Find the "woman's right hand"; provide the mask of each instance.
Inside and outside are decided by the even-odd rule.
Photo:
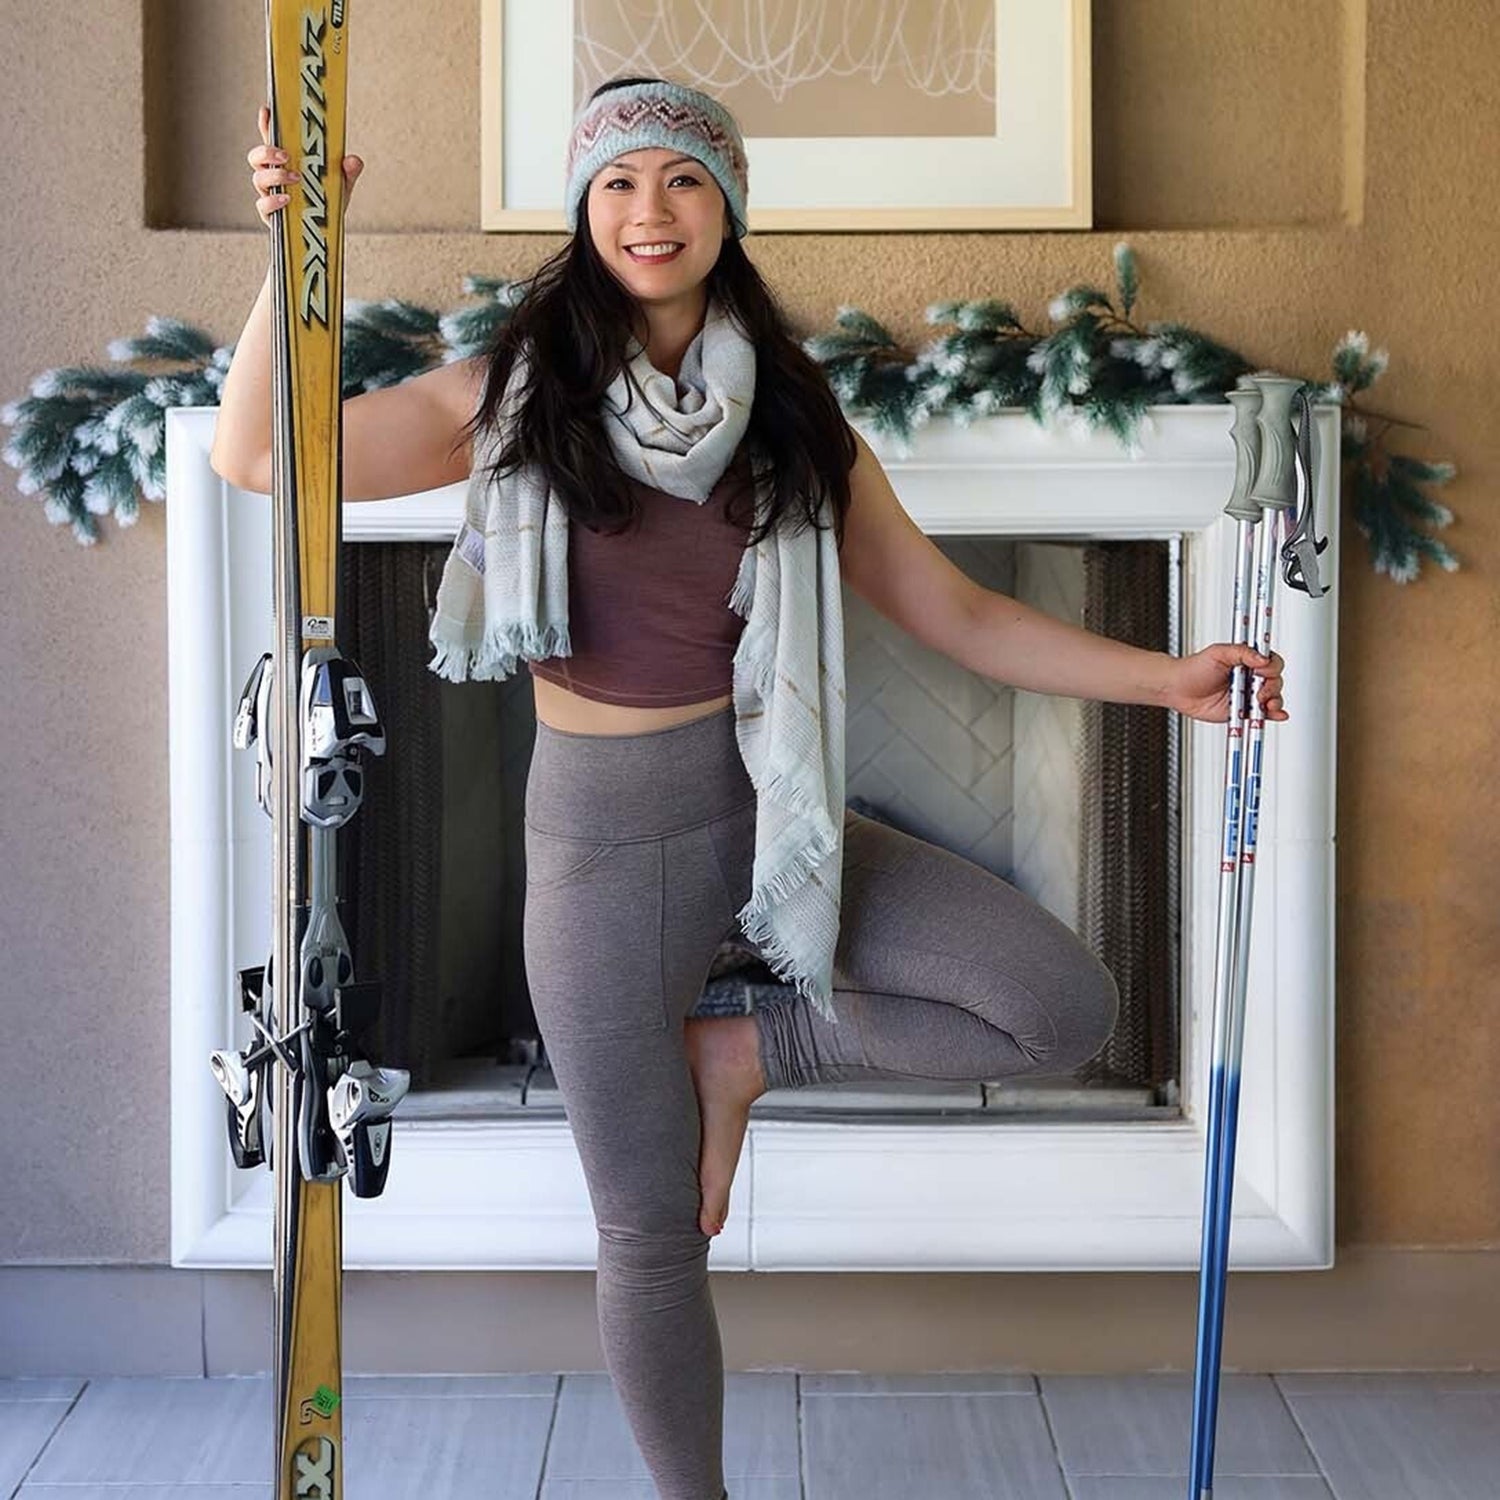
[[[289,199],[289,193],[274,190],[280,186],[300,179],[300,175],[287,168],[287,153],[269,144],[270,106],[262,105],[258,113],[258,124],[263,144],[250,150],[246,157],[253,169],[252,179],[257,191],[256,209],[264,224],[269,225],[271,215],[285,206]],[[343,160],[346,204],[364,164],[358,156],[346,155]]]

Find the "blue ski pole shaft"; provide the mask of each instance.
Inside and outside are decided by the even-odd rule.
[[[1243,668],[1233,668],[1226,745],[1220,852],[1220,878],[1213,1009],[1212,1054],[1207,1112],[1197,1341],[1195,1367],[1190,1500],[1209,1492],[1218,1381],[1218,1359],[1223,1309],[1223,1277],[1227,1263],[1226,1226],[1219,1207],[1223,1188],[1220,1155],[1225,1132],[1227,1036],[1238,919],[1239,845],[1243,806],[1244,743],[1242,721],[1245,685]],[[1240,518],[1231,640],[1241,644],[1248,637],[1250,560],[1254,551],[1255,523]]]

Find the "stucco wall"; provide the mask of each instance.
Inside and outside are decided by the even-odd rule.
[[[1339,617],[1337,1237],[1342,1251],[1492,1249],[1500,1239],[1500,1017],[1494,748],[1497,479],[1495,277],[1500,221],[1493,190],[1500,49],[1485,0],[1360,0],[1213,7],[1199,0],[1095,0],[1096,233],[752,235],[746,245],[804,334],[829,326],[837,303],[855,301],[915,344],[927,337],[921,309],[938,296],[1005,295],[1036,326],[1049,296],[1076,279],[1107,279],[1110,246],[1127,232],[1141,257],[1144,317],[1187,320],[1269,365],[1322,373],[1337,335],[1364,326],[1394,357],[1370,404],[1419,425],[1402,446],[1457,462],[1452,542],[1466,567],[1402,588],[1374,574],[1345,504]],[[0,882],[0,1157],[0,1263],[165,1265],[168,1254],[168,832],[164,513],[156,506],[91,550],[50,526],[4,467],[0,544],[7,621],[0,643]],[[0,68],[8,140],[0,157],[6,272],[0,314],[0,399],[18,397],[45,367],[106,362],[105,343],[167,312],[236,338],[267,264],[245,162],[265,84],[260,0],[92,0],[84,9],[2,0]],[[551,236],[477,234],[479,161],[477,0],[377,5],[355,11],[350,146],[368,161],[349,224],[348,295],[455,305],[466,271],[522,275],[558,242]],[[854,1311],[919,1299],[918,1278],[856,1278],[842,1291],[837,1310],[799,1318],[803,1348],[829,1348]],[[1061,1293],[1073,1310],[1117,1306],[1119,1278],[1069,1276]],[[760,1278],[731,1294],[741,1313],[782,1304],[799,1278]],[[971,1326],[1007,1278],[968,1278],[957,1326]],[[1325,1299],[1350,1272],[1340,1267],[1321,1278]]]

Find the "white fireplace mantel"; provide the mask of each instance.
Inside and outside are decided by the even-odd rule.
[[[712,1241],[709,1267],[720,1270],[1192,1270],[1199,1262],[1224,728],[1191,721],[1184,754],[1182,1116],[1168,1121],[1027,1123],[1024,1119],[896,1123],[751,1118],[726,1230]],[[249,667],[270,641],[270,506],[225,484],[208,465],[217,408],[177,408],[166,413],[171,805],[171,1142],[173,1266],[270,1267],[270,1172],[235,1170],[226,1145],[223,1097],[207,1066],[210,1049],[241,1044],[236,970],[263,962],[269,941],[270,822],[254,801],[252,757],[231,750],[232,710]],[[1325,1269],[1333,1264],[1334,866],[1335,710],[1338,589],[1316,601],[1278,582],[1275,645],[1284,658],[1288,721],[1267,726],[1229,1263],[1232,1269]],[[1155,407],[1138,457],[1104,434],[1044,430],[1016,411],[963,427],[941,420],[919,430],[907,455],[862,427],[908,512],[928,534],[1183,538],[1185,652],[1227,636],[1236,532],[1223,513],[1235,470],[1228,405]],[[593,1269],[597,1239],[583,1177],[566,1119],[402,1120],[398,1111],[389,1181],[377,1200],[345,1199],[345,1264],[354,1269]],[[346,540],[452,539],[462,516],[462,485],[344,509]],[[1317,408],[1318,517],[1324,579],[1338,579],[1338,407]]]

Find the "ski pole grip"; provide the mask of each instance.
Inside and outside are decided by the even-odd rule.
[[[1260,435],[1257,416],[1262,400],[1259,389],[1252,385],[1243,385],[1225,394],[1235,411],[1231,434],[1235,449],[1236,465],[1231,497],[1225,507],[1225,513],[1237,521],[1258,522],[1261,514],[1260,506],[1251,497],[1250,493],[1259,463]]]
[[[1294,509],[1297,497],[1295,431],[1292,416],[1293,398],[1304,382],[1296,378],[1261,372],[1249,377],[1261,391],[1262,399],[1257,418],[1261,436],[1260,463],[1250,497],[1263,507],[1284,510]]]

